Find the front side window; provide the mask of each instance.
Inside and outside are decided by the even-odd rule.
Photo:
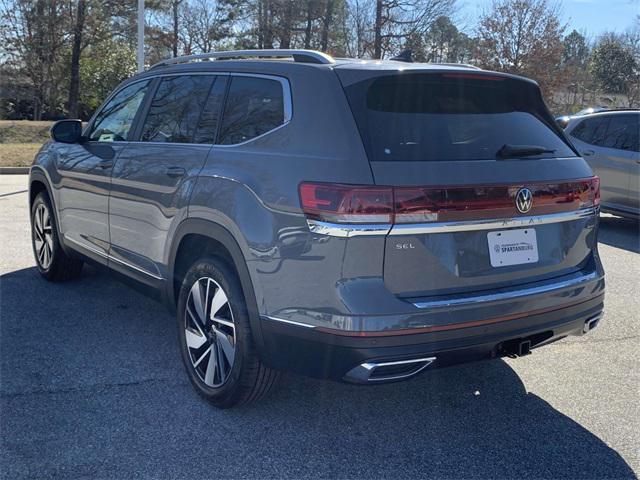
[[[162,78],[151,103],[143,128],[141,140],[148,142],[189,143],[193,142],[204,103],[208,96],[215,77],[208,75],[187,75],[174,77]]]
[[[596,117],[594,118],[589,118],[585,119],[574,128],[570,135],[586,143],[594,145],[600,145],[604,140],[609,118],[607,117]]]
[[[121,90],[113,97],[109,101],[103,108],[96,117],[89,134],[89,140],[103,142],[126,141],[136,115],[141,104],[148,89],[149,81],[140,81],[126,87]]]
[[[284,124],[285,120],[283,88],[279,81],[260,77],[237,76],[232,78],[225,107],[220,131],[219,144],[228,145],[237,144],[250,140]]]

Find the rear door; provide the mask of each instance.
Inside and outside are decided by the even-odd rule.
[[[588,266],[596,244],[593,208],[589,215],[570,221],[542,223],[540,217],[569,214],[587,205],[592,187],[590,169],[565,140],[548,112],[534,83],[517,78],[472,71],[425,72],[408,70],[400,74],[387,72],[367,72],[368,78],[358,78],[355,74],[341,76],[368,155],[376,184],[394,187],[395,223],[385,243],[384,276],[387,288],[400,296],[413,297],[450,294],[506,287],[571,274]]]
[[[601,154],[607,158],[609,164],[615,164],[624,174],[623,184],[626,188],[624,206],[637,214],[640,206],[640,198],[638,190],[639,181],[640,157],[639,148],[640,114],[633,112],[621,112],[613,115],[609,115],[610,119],[607,127],[607,131],[603,141],[600,146]]]
[[[632,172],[632,162],[630,152],[617,148],[613,148],[619,139],[615,132],[620,130],[619,121],[614,119],[618,116],[608,115],[596,115],[582,119],[569,129],[568,134],[580,152],[601,180],[601,198],[604,205],[611,208],[623,210],[628,208],[630,200],[629,189],[629,176]]]
[[[226,75],[193,74],[161,77],[157,79],[147,111],[137,130],[135,140],[122,153],[113,173],[109,213],[111,239],[110,266],[150,284],[165,277],[163,262],[171,233],[187,213],[188,200],[196,178],[204,164],[214,142],[222,100],[226,87]]]

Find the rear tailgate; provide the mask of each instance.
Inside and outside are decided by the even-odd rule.
[[[537,85],[524,79],[481,72],[430,72],[411,70],[404,72],[350,72],[343,74],[338,70],[367,151],[376,184],[394,187],[395,223],[387,239],[385,250],[384,275],[387,288],[402,297],[418,297],[471,292],[517,285],[560,276],[593,267],[592,256],[596,246],[594,206],[597,202],[592,171],[565,140],[544,105]],[[497,154],[504,145],[521,147],[522,153]],[[530,194],[531,204],[515,205],[519,196]],[[526,151],[531,145],[548,152]]]

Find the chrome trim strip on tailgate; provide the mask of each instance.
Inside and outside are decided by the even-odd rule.
[[[311,232],[317,234],[346,238],[355,236],[376,235],[387,235],[391,228],[391,224],[338,224],[308,219],[307,223]]]
[[[311,232],[317,234],[345,238],[369,235],[413,235],[435,233],[450,233],[454,232],[488,230],[522,227],[531,227],[539,225],[572,221],[598,214],[599,210],[596,206],[584,209],[568,212],[535,216],[528,216],[499,219],[486,219],[467,221],[440,222],[411,224],[340,224],[308,219],[307,223]]]
[[[519,227],[534,227],[540,225],[572,221],[595,215],[599,212],[596,206],[584,209],[568,212],[535,216],[528,216],[498,219],[485,219],[469,221],[436,222],[432,223],[412,224],[394,224],[388,235],[412,235],[436,233],[447,233],[468,231],[489,230]]]
[[[585,275],[559,282],[547,284],[539,286],[508,291],[481,295],[471,296],[421,302],[413,302],[413,305],[420,309],[431,308],[435,308],[470,305],[478,303],[508,300],[533,295],[546,293],[561,289],[581,286],[579,285],[593,281],[599,278],[597,272],[593,272]]]

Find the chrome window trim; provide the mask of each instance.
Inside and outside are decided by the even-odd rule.
[[[598,272],[591,273],[563,281],[534,287],[520,289],[503,292],[480,295],[459,298],[455,298],[422,302],[411,302],[414,306],[420,309],[439,308],[444,307],[461,306],[506,300],[510,300],[518,298],[546,293],[566,288],[575,287],[598,279]]]
[[[386,235],[391,231],[391,224],[338,224],[307,219],[308,226],[311,232],[317,234],[343,238],[347,238],[359,236]]]
[[[533,227],[546,224],[566,222],[597,215],[599,210],[596,206],[584,209],[568,212],[535,216],[528,216],[499,219],[487,219],[468,221],[441,222],[414,224],[341,224],[307,219],[307,223],[311,232],[317,234],[345,238],[370,235],[414,235],[436,233],[447,233],[501,229],[521,227]]]
[[[93,128],[94,121],[98,114],[109,101],[121,91],[129,86],[142,81],[151,81],[156,78],[168,77],[203,75],[224,76],[231,77],[235,76],[263,78],[278,81],[281,85],[283,92],[284,123],[256,137],[252,138],[240,143],[227,145],[207,143],[180,143],[154,142],[133,140],[117,141],[120,143],[127,143],[159,145],[200,146],[214,146],[224,148],[231,148],[245,145],[272,133],[284,127],[290,123],[293,115],[293,106],[291,90],[289,80],[285,77],[275,75],[239,72],[222,72],[212,71],[210,72],[187,72],[181,73],[177,72],[151,75],[146,75],[142,78],[131,82],[114,91],[100,107],[88,123],[86,132]],[[99,142],[96,140],[91,140],[103,144],[111,144],[116,142]],[[224,113],[224,108],[220,117],[222,121]],[[226,107],[226,97],[224,101]]]
[[[394,224],[388,235],[414,235],[436,233],[449,233],[471,231],[489,230],[522,227],[534,227],[540,225],[572,221],[596,215],[599,210],[595,207],[588,208],[569,212],[532,216],[515,217],[502,219],[488,219],[465,221],[440,222],[416,224]]]

